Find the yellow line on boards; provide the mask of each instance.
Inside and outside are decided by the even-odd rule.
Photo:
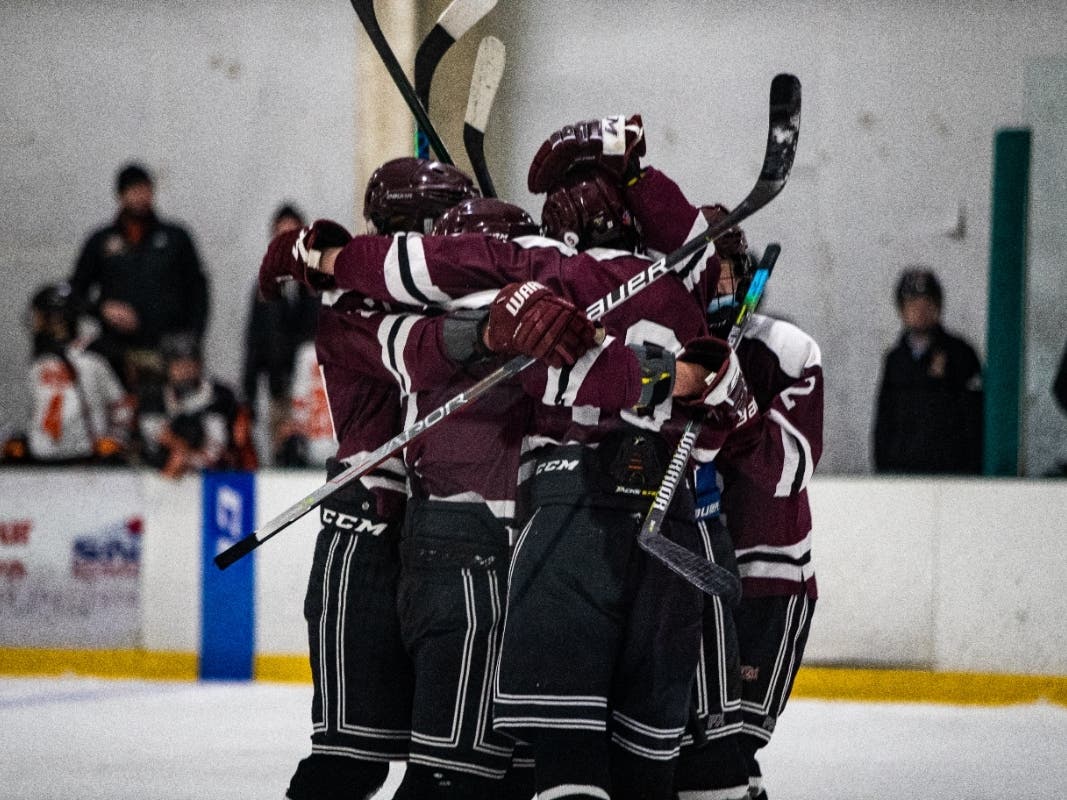
[[[797,676],[792,697],[844,701],[942,703],[958,705],[1002,705],[1043,701],[1067,706],[1067,676],[1027,675],[824,667],[802,667]],[[194,653],[129,650],[78,650],[19,648],[0,648],[0,675],[25,676],[79,675],[96,677],[159,680],[196,680],[198,673],[198,656]],[[312,677],[307,655],[259,654],[254,661],[255,680],[283,683],[310,683]]]
[[[198,656],[194,653],[134,650],[78,650],[23,648],[0,648],[0,675],[35,676],[77,675],[110,678],[173,680],[195,680],[198,675]]]
[[[1001,705],[1044,701],[1067,706],[1067,676],[1017,675],[956,672],[933,672],[917,670],[890,670],[846,668],[804,667],[798,672],[792,696],[797,698],[887,702],[920,702],[971,705]]]

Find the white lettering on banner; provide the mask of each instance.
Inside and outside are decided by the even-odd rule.
[[[216,524],[220,530],[228,534],[231,538],[236,539],[242,535],[242,518],[243,504],[241,495],[230,487],[220,486],[216,495]]]
[[[562,471],[572,471],[580,464],[578,459],[573,460],[557,459],[558,460],[547,461],[538,465],[534,474],[542,474],[543,472]]]
[[[385,532],[388,523],[376,523],[368,519],[337,512],[331,509],[324,508],[322,512],[322,520],[324,524],[331,524],[342,530],[350,530],[356,533],[368,533],[377,536]]]
[[[33,525],[32,520],[28,519],[19,519],[16,520],[0,522],[0,545],[28,545]]]
[[[9,579],[16,579],[25,578],[27,573],[24,563],[19,560],[0,560],[0,578]]]

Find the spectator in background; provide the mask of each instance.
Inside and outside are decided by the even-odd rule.
[[[874,432],[874,459],[876,472],[980,474],[982,469],[983,405],[981,364],[973,347],[962,339],[946,331],[941,324],[943,301],[942,287],[933,272],[924,267],[906,269],[900,277],[896,291],[896,304],[904,327],[900,340],[886,355],[878,394]]]
[[[71,464],[123,462],[132,418],[132,404],[106,359],[91,349],[92,345],[77,339],[78,303],[67,283],[42,286],[32,297],[29,310],[33,358],[28,379],[32,409],[25,429],[7,442],[4,449],[4,460],[18,463]]]
[[[161,220],[155,213],[153,180],[144,166],[131,163],[120,170],[115,181],[120,212],[112,222],[91,234],[84,244],[70,281],[74,293],[88,302],[101,324],[100,347],[128,389],[138,391],[142,383],[160,379],[162,364],[159,348],[163,336],[187,332],[199,340],[204,334],[208,313],[208,284],[190,234],[181,226]]]
[[[248,427],[232,390],[205,375],[199,346],[195,338],[185,333],[164,338],[161,349],[164,362],[164,384],[146,395],[141,406],[139,423],[143,447],[143,458],[147,463],[160,469],[165,476],[175,478],[199,469],[222,469],[253,468],[248,452]]]
[[[303,342],[298,348],[294,364],[289,415],[279,426],[276,436],[275,464],[284,467],[310,467],[324,469],[328,458],[335,456],[338,447],[322,374],[317,358],[314,340]]]
[[[328,409],[316,411],[326,398],[315,399],[315,384],[319,393],[323,392],[312,343],[315,333],[320,299],[295,281],[283,286],[278,300],[262,300],[254,288],[246,336],[246,349],[243,379],[243,396],[254,413],[259,409],[260,382],[265,379],[268,396],[268,437],[275,462],[282,466],[323,466],[327,455],[312,454],[311,450],[332,449],[332,427],[328,433],[328,442],[310,447],[308,442],[322,438],[321,424],[311,431],[308,426],[325,413],[328,422]],[[276,211],[271,222],[270,239],[304,225],[304,217],[294,206],[285,204]],[[307,366],[305,349],[310,351],[311,365]]]

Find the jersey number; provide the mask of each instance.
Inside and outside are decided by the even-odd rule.
[[[799,384],[792,385],[781,391],[779,395],[786,410],[791,410],[796,406],[796,402],[792,397],[803,397],[809,395],[814,391],[816,384],[816,380],[814,376],[810,376]]]

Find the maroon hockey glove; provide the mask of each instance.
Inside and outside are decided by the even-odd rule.
[[[636,171],[639,158],[645,154],[643,123],[640,114],[625,119],[620,115],[603,119],[579,122],[572,126],[566,126],[550,135],[535,154],[528,173],[528,187],[531,192],[542,193],[554,188],[569,171],[582,167],[598,166],[620,180],[631,171]]]
[[[540,283],[530,281],[523,283],[512,283],[502,289],[491,304],[483,335],[483,342],[490,351],[506,355],[526,355],[543,361],[552,367],[570,366],[596,343],[596,329],[584,312],[565,299],[555,295]]]
[[[329,220],[319,219],[309,226],[279,234],[269,244],[259,271],[259,293],[264,300],[278,299],[281,295],[281,285],[291,280],[297,280],[318,291],[334,288],[333,277],[317,270],[322,251],[331,247],[343,247],[353,238],[344,227]]]
[[[693,364],[703,369],[706,375],[698,393],[675,397],[679,403],[690,410],[704,412],[704,427],[728,433],[754,422],[758,414],[758,407],[750,392],[736,354],[726,341],[713,337],[702,337],[689,342],[681,354],[677,357],[677,361]]]

